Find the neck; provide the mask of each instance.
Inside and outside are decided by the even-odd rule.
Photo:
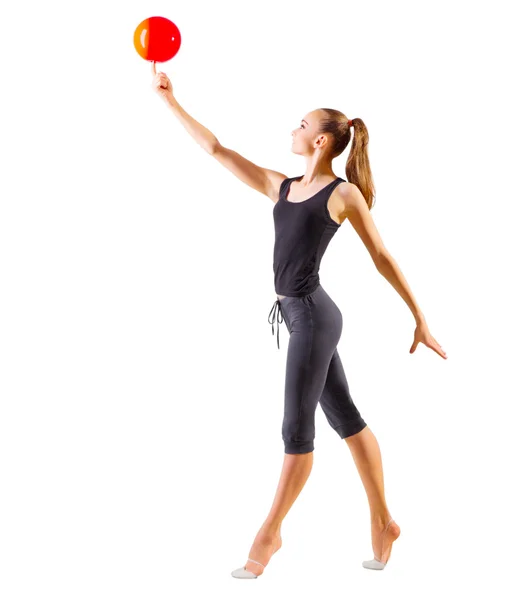
[[[331,163],[325,164],[316,162],[316,157],[308,157],[305,174],[299,182],[304,186],[319,184],[326,181],[332,177],[336,179],[336,175],[332,169]]]

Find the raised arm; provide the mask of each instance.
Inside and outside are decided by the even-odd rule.
[[[280,188],[283,181],[287,176],[279,172],[264,168],[257,165],[245,158],[235,151],[223,146],[218,142],[211,152],[211,153],[220,163],[228,169],[242,181],[254,189],[267,196],[275,203],[278,201]]]
[[[168,106],[184,127],[200,146],[215,158],[242,181],[254,189],[270,198],[275,204],[278,200],[281,183],[287,176],[279,172],[258,166],[234,151],[221,145],[215,135],[185,111],[174,97],[171,82],[163,72],[156,73],[154,62],[151,69],[154,76],[152,87],[161,96]]]

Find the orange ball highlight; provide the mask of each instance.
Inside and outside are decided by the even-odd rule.
[[[139,24],[134,33],[134,46],[139,55],[144,59],[149,61],[164,62],[169,60],[175,56],[179,50],[181,43],[181,35],[177,26],[171,20],[158,16],[154,16],[144,20]]]

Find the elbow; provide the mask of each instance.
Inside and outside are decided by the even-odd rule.
[[[374,263],[378,271],[381,272],[387,269],[390,265],[392,261],[392,258],[388,252],[381,252],[376,254],[374,258]]]
[[[218,140],[216,138],[215,140],[208,144],[207,147],[207,152],[211,155],[215,154],[217,151],[221,146]]]

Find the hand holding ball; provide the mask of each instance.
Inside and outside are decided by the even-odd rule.
[[[157,73],[156,70],[155,61],[152,64],[152,72],[154,76],[152,87],[158,94],[164,100],[168,102],[174,99],[173,94],[173,90],[172,85],[170,80],[166,74],[162,72]]]

